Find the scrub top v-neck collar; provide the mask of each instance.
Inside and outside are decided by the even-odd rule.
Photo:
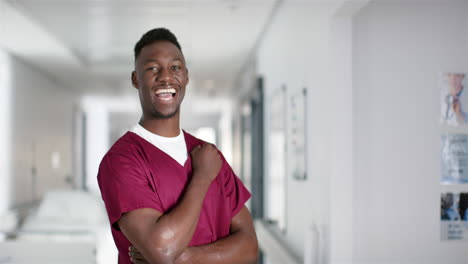
[[[189,154],[187,147],[186,138],[181,128],[179,134],[175,137],[164,137],[156,134],[148,130],[139,124],[137,124],[129,131],[134,133],[143,139],[163,152],[180,164],[178,165],[184,166],[187,161]]]
[[[159,152],[165,157],[169,160],[178,165],[179,167],[187,169],[188,165],[190,165],[191,159],[190,153],[197,144],[197,142],[191,139],[191,138],[188,133],[186,133],[182,128],[181,132],[182,131],[184,137],[186,148],[187,153],[187,157],[184,163],[184,165],[181,164],[170,155],[153,144],[146,139],[136,133],[132,131],[128,131],[127,133],[134,136],[144,143],[149,145],[154,148],[157,152]]]

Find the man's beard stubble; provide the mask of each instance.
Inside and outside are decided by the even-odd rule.
[[[178,106],[176,110],[172,113],[165,115],[157,110],[155,107],[152,107],[151,112],[151,117],[155,119],[169,119],[175,116],[180,110],[180,106]]]

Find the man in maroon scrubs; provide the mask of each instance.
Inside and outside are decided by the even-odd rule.
[[[250,194],[214,145],[206,143],[181,130],[179,125],[181,105],[189,78],[185,60],[176,37],[168,29],[158,28],[145,33],[135,46],[135,69],[132,73],[132,84],[138,91],[142,109],[142,117],[138,124],[115,143],[101,161],[98,176],[98,182],[110,221],[113,237],[119,252],[119,263],[256,263],[258,251],[257,240],[251,216],[244,204],[250,198]]]

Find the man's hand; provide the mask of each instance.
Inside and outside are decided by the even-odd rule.
[[[206,143],[202,146],[198,146],[194,148],[191,153],[192,160],[192,164],[194,171],[193,176],[202,178],[207,180],[211,183],[216,177],[220,170],[222,165],[222,161],[219,153],[215,146],[211,144]]]
[[[138,250],[138,249],[133,246],[129,246],[129,254],[131,262],[135,264],[149,264],[149,263],[144,257]],[[174,264],[182,264],[189,263],[190,259],[189,254],[190,256],[190,248],[187,248],[176,260]]]
[[[144,257],[134,246],[130,246],[129,249],[129,254],[131,262],[135,264],[149,264]]]

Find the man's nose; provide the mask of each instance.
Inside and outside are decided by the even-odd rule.
[[[162,69],[157,77],[157,81],[169,83],[171,83],[173,78],[172,73],[168,70],[166,69]]]

